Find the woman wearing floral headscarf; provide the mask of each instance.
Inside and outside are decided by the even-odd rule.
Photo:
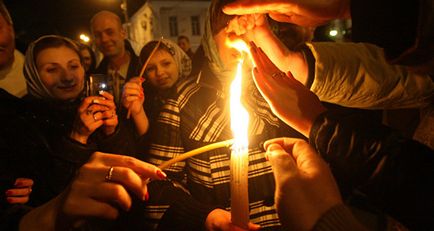
[[[145,64],[148,59],[148,63],[144,72],[145,78],[133,78],[124,86],[123,99],[123,104],[130,112],[135,123],[138,134],[143,135],[148,131],[149,125],[149,121],[154,121],[160,110],[165,100],[173,91],[179,80],[189,76],[192,68],[191,60],[185,52],[175,43],[170,40],[164,39],[157,41],[152,41],[146,44],[142,49],[140,55],[141,62]],[[143,86],[140,84],[144,82]],[[145,96],[146,93],[146,102]]]
[[[28,103],[27,115],[36,129],[41,131],[42,135],[47,140],[47,144],[54,152],[58,161],[58,170],[67,174],[55,174],[56,184],[62,189],[71,179],[76,168],[87,161],[91,154],[96,150],[123,154],[130,154],[134,153],[132,145],[128,145],[129,137],[118,129],[118,121],[113,96],[107,92],[102,92],[97,96],[85,96],[85,72],[82,64],[82,60],[77,46],[74,42],[65,37],[50,35],[40,38],[32,43],[27,50],[24,71],[28,89],[28,95],[25,99]],[[121,142],[126,145],[115,145]]]

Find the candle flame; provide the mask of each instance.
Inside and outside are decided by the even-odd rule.
[[[244,60],[245,59],[241,58],[238,63],[235,78],[231,84],[230,93],[230,101],[231,123],[231,129],[233,133],[234,137],[233,153],[238,153],[247,152],[248,148],[248,133],[249,115],[247,111],[242,104],[241,97],[242,99],[242,68]],[[234,48],[241,52],[246,51],[244,52],[250,53],[247,44],[242,40],[236,40],[228,43],[228,47],[229,46]]]

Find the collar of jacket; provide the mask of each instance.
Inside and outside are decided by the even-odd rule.
[[[130,54],[130,61],[128,69],[126,78],[127,80],[138,75],[141,67],[139,58],[135,53],[127,39],[126,41],[125,39],[125,48]],[[98,66],[95,71],[95,73],[107,73],[109,64],[109,59],[106,57],[104,57]]]

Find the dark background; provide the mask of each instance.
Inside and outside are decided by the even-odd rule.
[[[124,17],[120,5],[123,0],[3,0],[10,13],[13,20],[16,34],[17,48],[24,52],[25,48],[28,43],[42,35],[51,34],[56,34],[66,36],[78,41],[80,33],[86,33],[90,36],[89,23],[92,16],[100,10],[109,10],[118,14],[123,21]],[[147,1],[145,0],[127,0],[128,6],[129,17]]]

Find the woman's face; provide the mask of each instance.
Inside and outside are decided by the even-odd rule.
[[[48,48],[40,51],[36,58],[36,64],[39,75],[43,84],[56,99],[63,100],[69,100],[77,98],[83,89],[85,72],[78,55],[75,51],[65,46],[54,48]]]
[[[224,31],[226,30],[221,30],[218,34],[214,35],[214,40],[216,44],[218,51],[220,57],[225,67],[225,69],[230,70],[235,70],[241,57],[241,53],[234,48],[232,48],[226,45],[226,41],[228,37],[228,34]]]
[[[155,87],[160,90],[165,90],[171,88],[177,81],[179,79],[178,66],[173,57],[170,53],[165,50],[160,49],[155,52],[151,58],[146,69],[146,75],[151,84]]]
[[[81,49],[80,52],[83,60],[83,64],[85,71],[88,71],[92,63],[92,60],[91,55],[88,49]]]

